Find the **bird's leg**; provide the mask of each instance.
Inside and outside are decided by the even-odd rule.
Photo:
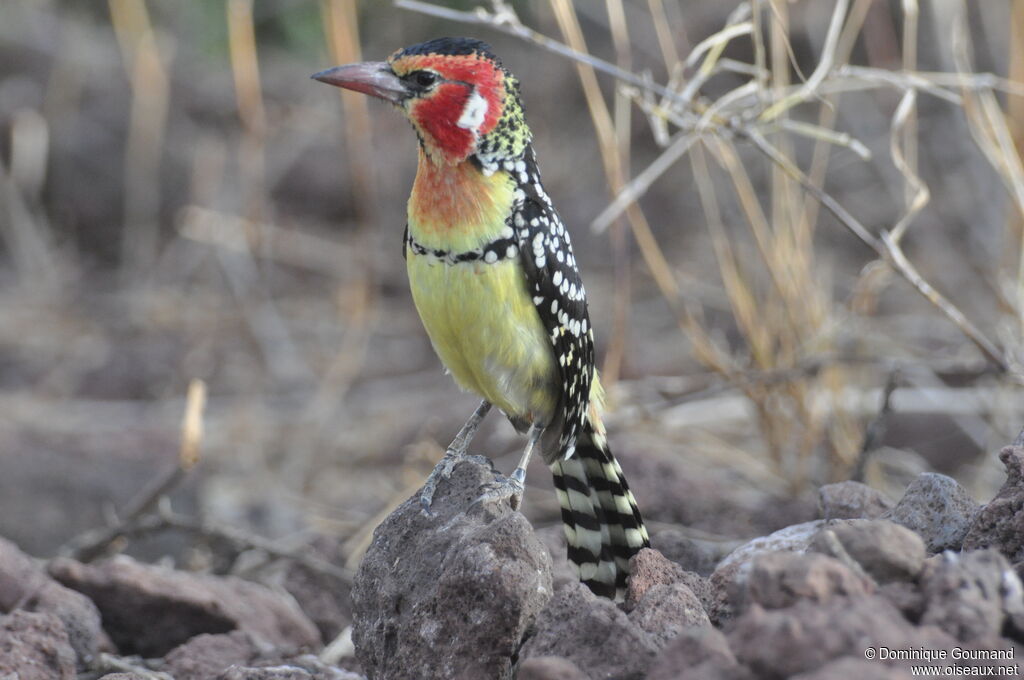
[[[484,399],[457,434],[446,450],[445,454],[429,475],[420,494],[421,511],[427,514],[431,514],[430,508],[437,484],[440,480],[449,478],[456,464],[466,457],[466,451],[480,425],[493,405]]]
[[[522,501],[527,466],[534,450],[544,430],[544,426],[535,422],[531,427],[528,434],[528,442],[517,466],[508,478],[500,477],[492,483],[484,486],[482,495],[474,503],[508,500],[513,510],[518,510]]]

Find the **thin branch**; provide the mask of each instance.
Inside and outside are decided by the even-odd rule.
[[[895,165],[906,181],[907,211],[891,230],[893,241],[897,243],[901,240],[909,224],[925,207],[930,199],[930,191],[916,171],[916,154],[906,154],[903,150],[908,144],[908,132],[914,129],[914,113],[916,106],[916,90],[908,89],[901,100],[894,114],[890,134],[890,154]],[[904,141],[901,145],[901,137]]]
[[[929,284],[909,261],[889,231],[883,231],[880,239],[873,235],[829,194],[812,183],[796,166],[766,141],[756,129],[747,128],[737,132],[753,143],[755,147],[783,169],[827,209],[849,230],[872,249],[923,296],[944,314],[971,340],[987,359],[1005,373],[1010,373],[1010,368],[1000,349],[990,340],[951,302]]]
[[[817,66],[808,79],[793,93],[763,111],[759,117],[762,122],[772,121],[793,106],[817,96],[819,88],[834,66],[836,49],[844,20],[848,10],[849,0],[838,0],[835,5],[826,36],[821,58]]]
[[[664,150],[662,154],[626,184],[609,205],[592,221],[591,228],[595,233],[604,232],[629,206],[643,196],[657,179],[687,153],[692,145],[700,137],[695,133],[680,133],[674,141]]]
[[[901,375],[897,367],[890,372],[883,391],[879,410],[866,429],[859,457],[850,478],[854,481],[863,481],[867,462],[871,454],[878,448],[878,444],[887,429],[889,415],[892,409],[892,396],[899,383]]]
[[[871,160],[872,154],[865,144],[851,135],[818,125],[785,118],[777,122],[779,127],[784,130],[812,139],[848,149],[857,155],[862,160],[866,161]]]
[[[101,556],[111,544],[124,537],[126,532],[138,519],[151,512],[159,502],[179,486],[199,461],[203,432],[203,417],[206,401],[206,383],[194,378],[190,383],[186,398],[186,405],[181,428],[180,448],[176,465],[166,470],[154,479],[147,488],[130,501],[121,518],[111,526],[88,532],[72,539],[60,552],[65,553],[82,562],[89,562]]]
[[[353,572],[307,552],[304,547],[296,548],[285,547],[274,541],[234,527],[173,512],[165,502],[157,512],[143,517],[124,529],[123,534],[126,538],[133,538],[169,530],[177,530],[193,534],[206,539],[217,539],[229,542],[248,550],[258,550],[278,559],[289,560],[316,572],[338,579],[347,584],[351,584],[354,577]]]
[[[471,12],[450,9],[419,0],[394,0],[395,7],[467,24],[487,25],[500,32],[526,40],[557,54],[588,65],[597,70],[638,87],[651,90],[674,101],[678,98],[678,94],[657,83],[645,79],[638,75],[592,55],[577,51],[522,24],[512,10],[505,5],[506,12],[492,13],[480,7]]]

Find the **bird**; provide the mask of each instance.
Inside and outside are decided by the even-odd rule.
[[[527,465],[536,449],[552,472],[568,547],[568,558],[584,584],[599,596],[622,601],[631,557],[649,544],[648,533],[620,465],[609,448],[603,419],[604,394],[595,365],[594,337],[585,292],[567,230],[542,183],[530,130],[525,121],[519,81],[497,58],[488,44],[474,38],[442,37],[399,49],[383,61],[340,65],[312,75],[315,80],[387,101],[407,117],[418,139],[417,171],[408,203],[403,248],[413,301],[437,356],[458,385],[483,399],[425,482],[419,501],[428,515],[436,485],[465,457],[474,435],[493,405],[502,411],[518,432],[527,434],[527,442],[515,471],[485,486],[479,501],[507,500],[515,510],[521,502]]]

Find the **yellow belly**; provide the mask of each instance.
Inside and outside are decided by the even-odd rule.
[[[514,421],[550,423],[557,405],[560,383],[552,349],[539,316],[529,297],[517,258],[490,264],[477,261],[450,265],[428,255],[420,256],[408,252],[407,266],[414,302],[436,352],[447,369],[462,388],[476,393],[502,410]]]

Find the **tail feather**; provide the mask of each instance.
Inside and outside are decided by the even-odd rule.
[[[550,465],[561,508],[562,519],[568,545],[568,559],[578,570],[581,580],[596,594],[618,600],[623,598],[630,557],[649,544],[648,535],[635,501],[620,467],[602,438],[594,437],[589,425],[578,441],[572,458],[553,461]]]

